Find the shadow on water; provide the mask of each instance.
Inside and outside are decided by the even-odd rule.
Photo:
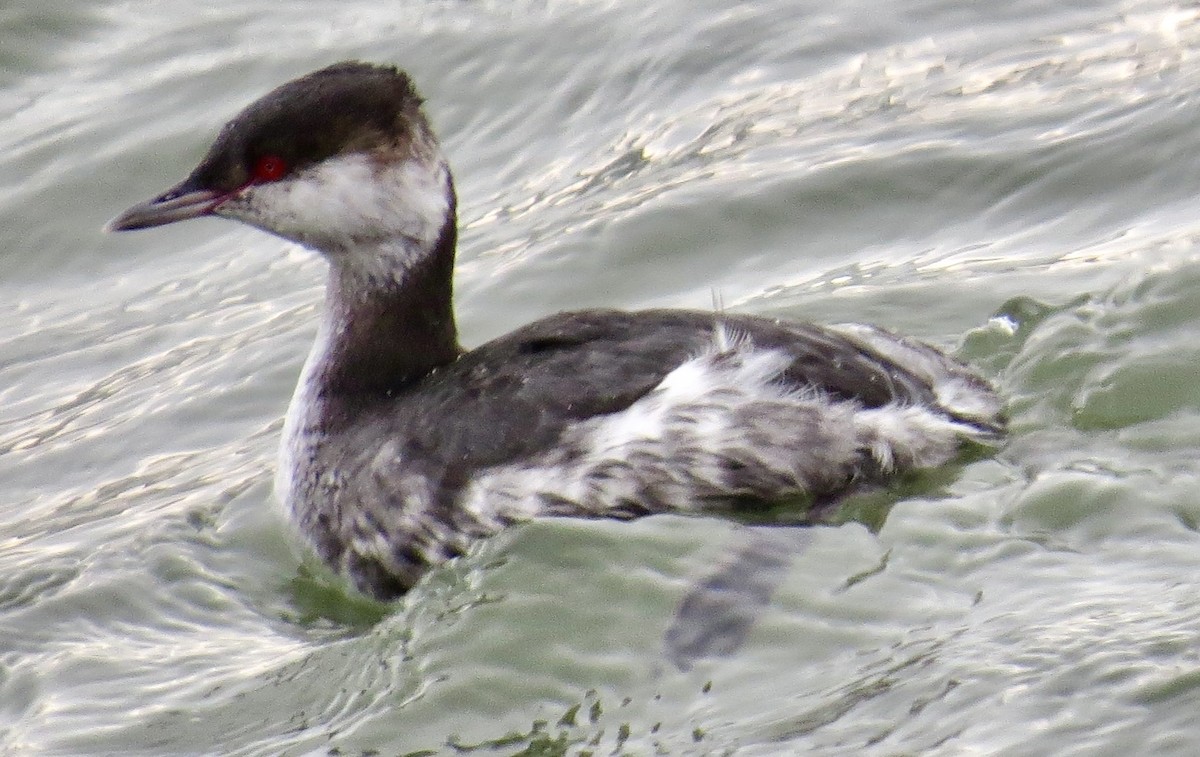
[[[875,534],[881,529],[893,505],[907,498],[936,496],[955,480],[963,465],[994,453],[994,449],[981,445],[971,445],[963,451],[958,465],[910,474],[892,486],[857,493],[828,504],[802,507],[793,502],[754,512],[752,521],[747,521],[714,570],[693,584],[681,601],[663,638],[664,657],[680,672],[688,672],[701,660],[732,656],[741,647],[779,585],[784,581],[795,560],[805,553],[812,540],[814,527],[859,523]],[[862,580],[865,576],[850,577],[850,584]]]
[[[741,646],[754,624],[761,609],[767,605],[795,557],[803,553],[811,540],[811,530],[796,526],[771,528],[759,526],[744,529],[739,544],[733,547],[715,571],[690,589],[681,602],[664,637],[664,654],[679,671],[689,671],[699,659],[728,656]]]

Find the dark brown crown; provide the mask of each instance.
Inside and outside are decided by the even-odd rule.
[[[224,127],[206,155],[190,176],[187,184],[197,188],[231,191],[248,183],[258,162],[267,157],[280,158],[291,173],[338,154],[358,151],[373,152],[407,150],[418,131],[426,138],[432,138],[420,108],[422,101],[407,74],[395,68],[350,61],[335,64],[281,85],[244,109]]]

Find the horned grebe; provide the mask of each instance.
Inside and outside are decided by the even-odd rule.
[[[456,201],[451,174],[408,76],[395,68],[345,61],[285,83],[230,120],[190,177],[157,198],[131,208],[108,224],[111,230],[135,230],[208,215],[237,219],[322,253],[329,264],[323,319],[286,417],[276,484],[290,517],[322,558],[367,594],[386,600],[405,592],[432,565],[462,553],[470,542],[519,521],[541,516],[632,518],[665,511],[718,512],[735,502],[772,501],[802,495],[825,502],[899,472],[947,463],[966,440],[994,440],[1003,430],[1001,403],[989,385],[969,369],[929,346],[865,325],[820,326],[727,313],[589,310],[556,314],[467,352],[458,343],[451,299],[456,236]]]

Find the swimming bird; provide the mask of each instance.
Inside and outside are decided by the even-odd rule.
[[[968,442],[992,442],[1003,432],[1002,402],[984,378],[931,346],[864,324],[826,326],[722,312],[582,310],[551,315],[467,352],[459,345],[452,303],[452,278],[457,239],[456,198],[451,172],[410,78],[395,67],[344,61],[285,83],[249,105],[224,126],[198,165],[183,182],[111,220],[109,230],[141,229],[209,215],[241,221],[316,251],[329,263],[321,322],[285,419],[276,486],[293,524],[321,558],[365,593],[385,601],[401,595],[435,564],[462,554],[472,542],[514,523],[545,516],[628,519],[661,512],[722,513],[733,505],[801,497],[824,503],[909,470],[944,465]]]

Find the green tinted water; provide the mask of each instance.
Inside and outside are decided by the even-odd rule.
[[[1200,604],[1192,584],[1200,554],[1200,378],[1194,335],[1198,320],[1200,10],[1158,1],[1080,4],[842,3],[180,3],[18,2],[0,12],[0,746],[11,753],[429,753],[1042,754],[1195,754]],[[399,63],[415,74],[457,173],[463,229],[457,284],[463,336],[472,344],[550,311],[587,305],[708,307],[826,321],[873,321],[960,351],[1010,397],[1012,437],[1002,451],[854,505],[842,526],[813,529],[738,651],[676,671],[663,641],[684,594],[747,538],[742,526],[715,519],[655,518],[632,524],[549,521],[511,530],[434,574],[395,608],[359,601],[296,553],[269,491],[280,419],[313,331],[321,263],[267,236],[211,221],[113,239],[98,233],[105,219],[183,176],[227,116],[288,77],[350,56]]]

